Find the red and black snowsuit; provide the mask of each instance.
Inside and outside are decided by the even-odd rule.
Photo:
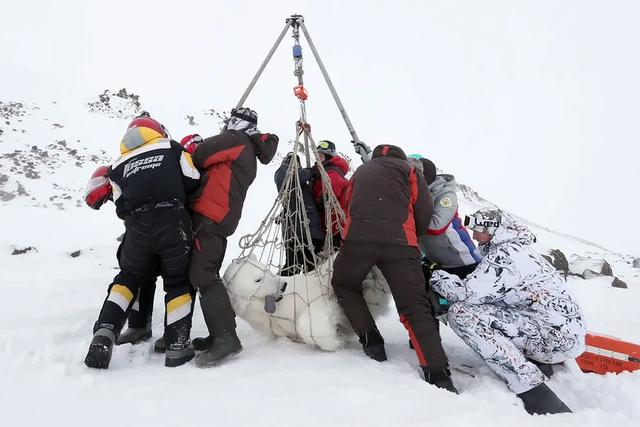
[[[204,317],[210,332],[216,334],[235,328],[235,314],[231,306],[228,295],[220,277],[219,271],[226,251],[226,238],[235,232],[240,219],[247,190],[255,178],[257,167],[257,159],[266,164],[270,162],[277,149],[277,139],[274,135],[257,133],[250,136],[243,131],[226,130],[217,135],[206,139],[199,144],[193,155],[193,163],[203,176],[200,187],[191,199],[191,206],[195,240],[195,245],[189,269],[189,278],[193,286],[200,291]]]
[[[447,359],[442,347],[436,321],[432,315],[426,292],[424,278],[421,268],[421,256],[418,246],[416,229],[422,234],[427,228],[433,212],[433,203],[423,176],[406,161],[406,156],[400,148],[389,145],[380,145],[374,150],[372,160],[359,167],[350,180],[345,197],[346,207],[346,224],[343,234],[343,245],[335,261],[332,284],[339,301],[356,332],[360,335],[374,329],[375,323],[362,295],[362,282],[373,265],[378,266],[389,284],[401,321],[408,331],[421,366],[426,370],[441,370],[447,366]]]
[[[332,189],[343,210],[346,208],[345,201],[346,190],[349,182],[346,176],[349,170],[349,164],[345,159],[339,156],[333,156],[323,162],[323,166],[330,180]],[[317,168],[315,168],[312,190],[314,199],[323,216],[322,221],[323,229],[327,221],[324,215],[324,202],[323,197],[325,190]],[[340,241],[339,218],[332,218],[332,233],[334,236],[334,245]]]

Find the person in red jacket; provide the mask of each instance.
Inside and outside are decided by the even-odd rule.
[[[209,336],[205,338],[196,338],[193,343],[195,350],[206,350],[196,356],[196,366],[209,367],[219,364],[226,358],[240,352],[243,348],[236,334],[235,314],[220,275],[220,269],[226,251],[227,237],[234,233],[238,225],[247,191],[256,176],[258,159],[262,164],[268,164],[276,153],[278,141],[277,135],[260,133],[257,128],[257,114],[249,108],[239,108],[233,110],[224,130],[218,135],[207,138],[196,147],[192,161],[203,177],[200,187],[191,199],[190,205],[195,237],[195,245],[189,268],[190,283],[200,292],[200,302]]]
[[[381,362],[387,359],[383,339],[363,297],[362,283],[373,265],[378,266],[388,283],[402,322],[408,331],[426,381],[441,388],[456,392],[450,377],[447,358],[443,349],[436,321],[432,314],[421,266],[421,256],[418,246],[418,236],[426,232],[433,213],[433,203],[424,178],[407,160],[405,153],[398,147],[390,145],[379,145],[373,152],[372,159],[358,168],[353,175],[346,192],[346,223],[343,232],[343,243],[335,261],[331,284],[346,315],[359,338],[365,353],[373,359]]]
[[[332,190],[342,209],[345,210],[345,193],[348,183],[346,176],[349,170],[349,164],[343,157],[339,156],[334,143],[327,140],[320,140],[317,148],[319,159],[323,166],[330,180]],[[317,166],[313,166],[315,170],[312,187],[314,200],[323,216],[322,222],[324,228],[327,220],[324,214],[324,199],[325,189],[319,174]],[[339,218],[331,218],[332,224],[333,243],[335,247],[339,247],[341,240]]]

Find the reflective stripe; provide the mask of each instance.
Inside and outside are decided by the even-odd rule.
[[[632,361],[630,356],[627,354],[592,346],[586,344],[585,352],[591,353],[596,355],[609,357],[612,358],[623,361]]]
[[[121,188],[115,181],[111,180],[109,180],[111,184],[112,190],[112,194],[113,202],[115,203],[119,198],[122,194],[122,192]]]
[[[133,294],[128,288],[124,286],[119,284],[112,285],[112,287],[107,300],[112,302],[116,304],[125,312],[130,303],[133,298]]]
[[[187,316],[191,313],[192,298],[190,294],[184,294],[180,296],[173,299],[167,303],[166,308],[166,318],[167,320],[166,324],[169,325],[178,321]]]
[[[183,175],[190,178],[197,180],[200,178],[200,174],[194,165],[190,154],[186,152],[182,152],[180,159],[180,165]]]

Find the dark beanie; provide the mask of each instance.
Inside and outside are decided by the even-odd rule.
[[[425,158],[421,158],[420,161],[422,162],[423,166],[423,173],[426,181],[428,185],[431,185],[435,180],[437,172],[436,171],[436,167],[434,163],[430,160]]]
[[[399,147],[392,145],[386,144],[382,144],[375,147],[373,151],[372,158],[381,157],[392,157],[407,161],[407,157],[403,150]]]

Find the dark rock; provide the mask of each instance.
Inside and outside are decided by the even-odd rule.
[[[60,124],[56,123],[55,122],[52,126],[55,128],[63,128],[64,126]]]
[[[11,255],[21,255],[31,251],[33,251],[37,252],[37,250],[35,247],[27,246],[29,247],[21,248],[14,248],[13,253],[12,251]]]
[[[627,284],[618,278],[616,277],[614,277],[614,279],[611,285],[612,287],[619,288],[627,289],[628,288]]]
[[[632,265],[633,265],[634,268],[640,268],[640,258],[638,258],[634,260]]]
[[[78,251],[71,252],[70,255],[72,258],[76,258],[79,257],[82,251],[80,250],[76,250]]]
[[[603,260],[603,263],[602,268],[600,272],[600,274],[607,276],[613,277],[613,273],[611,265],[605,260]]]
[[[557,249],[553,249],[549,251],[549,255],[543,255],[543,257],[559,271],[563,273],[565,279],[569,273],[569,264],[567,259],[565,255],[561,250]]]

